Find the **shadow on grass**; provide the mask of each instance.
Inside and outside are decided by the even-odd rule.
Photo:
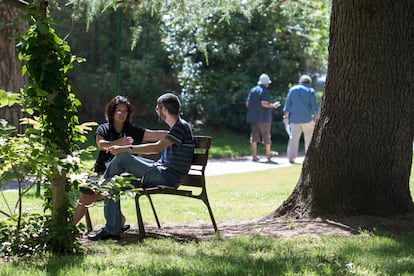
[[[81,255],[77,256],[73,256],[67,255],[69,256],[54,256],[48,259],[47,266],[46,264],[48,275],[62,275],[62,271],[69,271],[74,267],[82,266],[81,265],[84,261],[84,256]]]
[[[255,234],[247,236],[242,235],[229,239],[218,239],[211,235],[209,239],[205,240],[193,234],[156,233],[149,231],[147,239],[143,243],[139,243],[137,233],[128,233],[123,236],[123,240],[118,243],[122,246],[139,246],[135,249],[155,258],[144,270],[150,273],[155,272],[172,275],[200,274],[207,275],[259,275],[305,274],[320,275],[379,275],[398,275],[414,271],[414,259],[412,255],[412,249],[414,245],[414,236],[409,236],[393,238],[384,236],[360,235],[349,237],[321,236],[300,236],[290,239],[284,239],[272,237],[266,237]],[[171,260],[167,266],[155,266],[156,260]],[[192,264],[183,267],[182,263]]]

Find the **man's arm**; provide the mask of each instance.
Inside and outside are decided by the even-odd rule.
[[[129,137],[122,137],[116,140],[112,141],[108,141],[102,136],[98,134],[96,134],[96,138],[95,136],[97,147],[98,145],[99,150],[106,150],[111,147],[116,145],[120,146],[124,146],[131,145],[133,142],[133,138],[128,136]]]
[[[314,115],[314,120],[317,120],[319,117],[319,112],[317,100],[316,96],[315,91],[312,87],[311,89],[312,95],[311,99],[311,103],[312,111]]]
[[[155,130],[145,129],[144,135],[143,138],[143,142],[151,142],[158,141],[165,137],[165,136],[168,132],[169,131],[161,130]]]
[[[161,150],[170,146],[174,143],[164,138],[162,138],[162,139],[156,142],[144,144],[137,145],[123,146],[113,146],[108,149],[109,152],[113,155],[117,155],[124,152],[128,152],[132,154],[152,154],[161,152]]]
[[[275,108],[275,109],[279,107],[280,107],[281,103],[280,105],[280,102],[270,103],[266,101],[262,101],[261,104],[262,107],[267,108]]]

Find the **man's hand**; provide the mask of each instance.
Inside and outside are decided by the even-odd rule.
[[[281,106],[280,102],[278,101],[277,101],[271,105],[273,106],[272,107],[275,109]]]

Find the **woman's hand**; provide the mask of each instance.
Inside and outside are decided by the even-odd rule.
[[[123,146],[132,145],[134,141],[134,139],[132,137],[128,136],[124,137],[122,137],[116,140],[115,143],[115,144],[119,146]]]
[[[119,154],[124,152],[128,152],[129,147],[123,146],[115,145],[113,146],[112,146],[108,148],[107,148],[106,152],[109,153],[110,153],[115,156]]]

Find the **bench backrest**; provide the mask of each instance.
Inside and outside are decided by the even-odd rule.
[[[205,179],[204,175],[209,155],[209,151],[211,144],[211,137],[207,136],[194,136],[194,142],[195,146],[194,150],[194,154],[190,170],[186,179],[181,184],[181,186],[204,187],[205,185]]]
[[[209,155],[209,151],[211,144],[212,138],[209,136],[194,136],[194,154],[190,170],[187,177],[179,186],[186,186],[199,187],[203,188],[205,186],[205,182],[204,175]],[[160,158],[160,154],[143,154],[140,156],[153,160],[157,160]]]

